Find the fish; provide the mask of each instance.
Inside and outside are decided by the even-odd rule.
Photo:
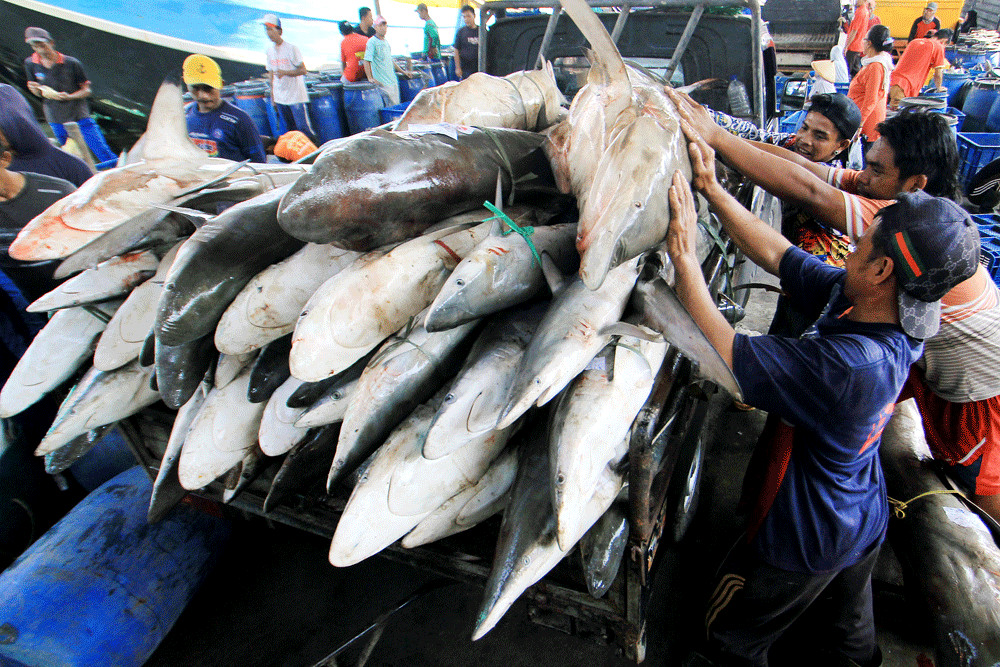
[[[439,331],[526,302],[547,288],[540,261],[522,237],[513,233],[502,234],[499,223],[491,229],[491,235],[484,240],[457,265],[436,296],[426,317],[425,326],[431,331]],[[574,247],[575,224],[565,223],[549,226],[535,227],[529,239],[538,255],[546,254],[562,273],[573,273],[578,269],[579,257]],[[517,224],[525,225],[523,219]]]
[[[44,456],[46,474],[55,475],[64,472],[85,455],[110,431],[113,425],[109,424],[92,430],[76,437],[66,444]]]
[[[158,339],[155,345],[155,376],[159,392],[164,403],[169,407],[176,410],[186,403],[196,391],[206,372],[217,358],[217,354],[213,346],[211,336],[206,336],[201,338],[174,346],[163,345]]]
[[[570,383],[560,397],[552,415],[549,434],[551,473],[552,502],[557,518],[557,538],[561,547],[566,549],[580,521],[580,515],[593,491],[594,484],[605,467],[616,464],[627,454],[627,439],[636,416],[648,398],[667,351],[667,345],[662,339],[652,342],[628,336],[620,336],[617,341],[598,354],[587,368]],[[619,449],[625,442],[626,450]]]
[[[485,585],[485,595],[477,614],[472,639],[476,641],[489,632],[523,592],[543,577],[565,557],[569,550],[561,548],[556,536],[556,519],[552,508],[549,475],[548,447],[545,424],[547,410],[542,410],[525,428],[530,430],[525,443],[517,473],[503,517],[491,571]],[[624,484],[624,474],[608,466],[602,473],[580,516],[580,520],[569,540],[571,548],[614,502]]]
[[[497,428],[504,428],[522,415],[534,404],[541,406],[553,398],[577,375],[584,370],[598,352],[610,342],[611,336],[604,330],[620,319],[638,276],[638,260],[632,260],[613,269],[597,291],[589,289],[579,276],[568,277],[562,286],[553,290],[555,296],[521,360],[521,364],[513,382],[509,387],[507,404],[498,420]]]
[[[343,371],[318,382],[305,382],[289,396],[286,403],[288,407],[296,407],[309,408],[313,406],[331,390],[336,387],[356,383],[361,374],[367,366],[372,357],[376,355],[377,349],[373,350]]]
[[[627,67],[609,34],[585,0],[569,0],[561,5],[593,47],[587,85],[578,93],[570,107],[569,117],[550,130],[545,148],[560,188],[576,195],[580,209],[577,244],[581,259],[579,274],[589,289],[599,288],[609,270],[660,244],[666,235],[670,214],[667,185],[678,169],[690,182],[691,172],[686,140],[681,130],[678,113],[659,82],[637,67]]]
[[[200,411],[212,389],[212,372],[206,372],[202,381],[194,393],[177,412],[153,485],[147,519],[152,524],[160,520],[187,495],[188,491],[182,487],[178,475],[178,463],[181,450],[194,419]]]
[[[308,429],[305,435],[288,453],[274,477],[262,508],[267,514],[297,491],[307,491],[324,479],[324,472],[335,451],[340,424],[332,424],[323,427]]]
[[[470,126],[504,128],[535,131],[541,130],[559,121],[564,112],[561,106],[568,103],[558,87],[551,64],[547,61],[542,69],[516,72],[501,78],[477,71],[460,82],[450,82],[421,90],[393,126],[395,132],[408,131],[412,126],[442,123]]]
[[[156,272],[152,277],[135,288],[115,312],[101,336],[94,351],[94,367],[104,371],[114,370],[137,358],[154,322],[156,310],[163,287],[164,279],[180,246],[179,242],[161,258]]]
[[[502,171],[505,192],[510,192],[514,181],[539,167],[534,154],[543,141],[541,135],[520,130],[464,128],[455,128],[455,137],[433,133],[394,133],[379,129],[331,143],[317,159],[310,173],[302,176],[285,196],[278,211],[278,222],[287,233],[302,241],[333,244],[344,249],[365,252],[420,236],[432,224],[449,216],[476,208],[494,194],[496,173]]]
[[[164,344],[174,346],[205,336],[213,335],[223,313],[250,280],[266,267],[289,256],[301,248],[303,244],[284,233],[276,223],[275,213],[286,186],[232,206],[196,231],[181,247],[167,276],[154,327],[157,339]]]
[[[317,427],[336,422],[342,422],[356,392],[360,379],[360,375],[345,373],[341,375],[342,379],[334,384],[311,406],[305,409],[294,424],[300,427]]]
[[[233,381],[245,369],[250,368],[258,353],[255,351],[250,353],[239,355],[234,355],[220,354],[216,366],[214,378],[214,386],[219,389],[223,388]]]
[[[287,406],[287,398],[304,383],[290,376],[271,396],[266,405],[258,431],[258,442],[263,452],[269,456],[279,456],[286,453],[305,437],[310,428],[298,426],[295,422],[307,408],[291,408]]]
[[[27,312],[43,312],[93,303],[126,296],[137,286],[154,275],[160,262],[160,257],[152,251],[143,251],[113,258],[62,283],[53,290],[43,295],[27,306]]]
[[[492,433],[483,439],[472,442],[448,456],[432,461],[424,458],[421,453],[430,421],[444,397],[444,391],[440,391],[430,400],[414,409],[410,416],[393,432],[364,469],[348,500],[331,542],[329,560],[335,567],[346,567],[372,556],[408,533],[434,510],[463,489],[476,484],[503,449],[512,430]]]
[[[221,476],[243,460],[257,444],[257,436],[265,404],[253,404],[245,399],[250,379],[250,368],[245,368],[234,380],[222,388],[215,388],[208,395],[202,408],[194,419],[183,445],[179,459],[178,474],[182,487],[190,491],[202,488]]]
[[[357,260],[359,253],[341,249],[329,244],[317,244],[309,243],[290,257],[263,270],[248,283],[224,312],[215,330],[215,342],[217,349],[226,354],[239,354],[249,352],[294,331],[296,320],[309,299],[325,281]]]
[[[290,377],[288,362],[288,354],[291,348],[291,333],[269,343],[261,349],[251,369],[251,378],[248,393],[248,401],[255,403],[267,401],[276,389]]]
[[[163,245],[170,245],[194,232],[196,226],[189,217],[176,212],[175,207],[187,206],[214,211],[217,204],[244,201],[275,187],[279,187],[296,178],[307,169],[297,165],[285,165],[290,171],[277,171],[270,169],[257,175],[239,176],[234,173],[221,172],[222,181],[231,177],[237,179],[219,186],[199,189],[169,200],[170,207],[154,205],[125,220],[80,248],[74,251],[59,264],[54,273],[55,278],[60,279],[95,266],[104,261],[121,254]],[[259,170],[266,165],[247,165],[244,170]]]
[[[584,577],[590,595],[596,599],[601,599],[609,590],[617,575],[628,544],[629,530],[628,509],[626,504],[617,500],[583,536],[579,543],[579,550]]]
[[[469,529],[503,510],[506,505],[518,466],[518,448],[512,446],[507,448],[491,463],[489,468],[475,485],[467,487],[446,501],[414,527],[401,541],[403,548],[414,548]]]
[[[151,369],[142,367],[135,361],[121,368],[110,372],[100,371],[92,367],[88,370],[63,401],[50,428],[35,450],[36,455],[41,456],[54,451],[78,436],[101,426],[113,423],[130,416],[159,400],[159,394],[150,388]]]
[[[541,303],[521,310],[515,309],[498,314],[491,318],[474,344],[451,386],[441,407],[435,416],[424,445],[423,455],[430,459],[440,458],[474,438],[493,430],[506,403],[507,391],[519,367],[521,359],[547,307],[547,303]]]
[[[336,452],[328,479],[328,490],[332,488],[380,446],[393,430],[412,410],[435,394],[450,378],[450,373],[467,354],[469,346],[463,344],[474,331],[476,323],[472,322],[443,332],[431,333],[419,324],[405,330],[386,342],[361,374],[344,414]]]
[[[223,503],[228,504],[258,478],[274,460],[263,454],[259,446],[254,446],[248,450],[243,459],[231,469],[225,479],[225,489],[222,495]]]
[[[888,537],[902,567],[904,583],[914,594],[929,631],[928,641],[935,646],[935,664],[948,666],[993,665],[1000,663],[1000,555],[1000,549],[986,525],[955,496],[942,494],[946,489],[929,465],[931,456],[924,437],[921,418],[913,399],[898,404],[883,433],[879,451],[889,495],[909,503],[903,518],[890,518]]]
[[[155,204],[166,203],[189,188],[213,180],[232,166],[232,161],[210,157],[188,138],[180,84],[166,80],[159,88],[151,109],[144,144],[136,156],[137,161],[97,173],[74,192],[54,203],[28,223],[18,234],[8,250],[11,257],[23,261],[51,260],[64,258],[104,233]]]
[[[386,254],[366,254],[325,282],[308,301],[295,327],[292,349],[289,361],[292,375],[305,381],[316,382],[344,370],[402,327],[427,307],[458,262],[489,233],[489,222],[470,227],[443,230],[404,242]]]
[[[0,392],[0,417],[9,418],[25,410],[71,377],[90,359],[97,339],[105,329],[118,303],[106,303],[93,306],[68,308],[57,311],[35,337],[17,363]]]

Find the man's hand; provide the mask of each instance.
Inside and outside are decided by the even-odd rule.
[[[697,103],[685,93],[679,92],[666,85],[665,91],[678,110],[680,117],[689,124],[693,131],[705,139],[711,147],[715,147],[718,134],[726,132],[715,121],[707,109]]]
[[[696,239],[697,215],[691,190],[681,172],[677,170],[674,174],[668,194],[670,209],[670,221],[667,234],[667,251],[673,264],[677,270],[690,269],[700,270],[696,254]]]
[[[30,92],[31,92],[37,96],[42,96],[41,87],[39,83],[35,81],[28,81],[27,86]]]
[[[72,99],[69,93],[58,91],[55,98],[58,101],[67,101]]]
[[[704,193],[708,192],[711,188],[718,185],[716,178],[715,152],[701,136],[691,126],[688,122],[682,119],[681,127],[689,143],[688,147],[692,170],[692,182],[695,188]]]

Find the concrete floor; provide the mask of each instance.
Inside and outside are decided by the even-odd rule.
[[[335,569],[327,563],[328,540],[252,516],[234,522],[233,537],[220,562],[147,665],[151,667],[212,666],[308,667],[316,663],[434,576],[426,572],[380,556],[346,569]],[[681,545],[661,547],[648,612],[647,665],[676,666],[702,635],[703,605],[714,583],[714,571],[740,527],[733,511],[749,452],[763,424],[764,414],[727,407],[713,424],[698,510],[686,540]],[[516,603],[493,631],[477,643],[469,640],[482,593],[478,585],[459,583],[431,593],[394,616],[367,664],[396,667],[421,665],[495,667],[547,665],[585,665],[617,667],[632,664],[614,647],[537,625],[529,620],[525,599]],[[918,630],[907,620],[905,603],[896,589],[880,586],[876,602],[886,666],[933,666],[930,649],[919,644]],[[774,306],[774,294],[755,293],[741,328],[757,332],[765,330]],[[789,643],[783,664],[803,664],[801,648]],[[812,640],[816,629],[805,627],[794,634]]]

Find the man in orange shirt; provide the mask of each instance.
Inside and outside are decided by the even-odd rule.
[[[855,11],[853,19],[847,26],[848,33],[845,42],[845,56],[847,60],[850,76],[853,77],[860,70],[863,47],[862,42],[868,31],[870,14],[867,0],[855,0]]]
[[[953,33],[950,29],[942,29],[928,37],[915,39],[909,43],[892,72],[890,77],[889,106],[893,110],[897,109],[900,101],[905,97],[912,97],[918,95],[931,70],[933,70],[935,88],[939,91],[947,90],[942,85],[943,71],[949,64],[945,57],[944,48],[951,38]]]
[[[933,33],[940,29],[940,21],[935,15],[938,6],[937,2],[928,2],[921,16],[914,20],[908,38],[909,41],[929,36],[929,33]]]
[[[364,71],[358,59],[365,53],[368,37],[355,32],[352,25],[347,21],[342,21],[339,25],[339,29],[342,35],[341,47],[342,73],[342,79],[344,83],[356,82],[361,80]]]

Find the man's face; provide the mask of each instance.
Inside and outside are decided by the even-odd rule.
[[[934,17],[936,12],[933,8],[925,8],[923,12],[923,22],[927,23],[932,21]]]
[[[475,17],[475,13],[467,10],[462,13],[463,19],[465,23],[466,27],[472,28],[476,27]]]
[[[417,12],[420,19],[426,21],[429,17],[429,11],[425,9],[418,9]]]
[[[221,92],[217,89],[207,85],[201,84],[196,84],[188,87],[192,96],[198,105],[198,110],[203,113],[213,111],[221,106]]]
[[[282,39],[281,34],[281,30],[275,26],[269,25],[265,25],[265,30],[268,37],[272,42],[276,44],[280,44]]]
[[[372,25],[373,21],[372,13],[373,12],[369,11],[363,15],[360,20],[361,25],[366,27]]]
[[[857,186],[858,194],[869,198],[889,200],[895,198],[904,188],[904,184],[894,158],[894,151],[884,139],[880,138],[869,149],[866,155],[867,164],[859,177]]]
[[[30,42],[30,45],[33,51],[40,56],[48,58],[55,56],[55,51],[52,45],[52,43],[46,40],[38,40]]]
[[[384,39],[386,35],[388,27],[386,23],[382,23],[375,26],[375,30],[376,34],[380,39]]]
[[[813,162],[826,162],[831,160],[846,147],[846,143],[840,137],[839,132],[831,121],[825,116],[817,112],[810,111],[797,133],[794,151]]]

